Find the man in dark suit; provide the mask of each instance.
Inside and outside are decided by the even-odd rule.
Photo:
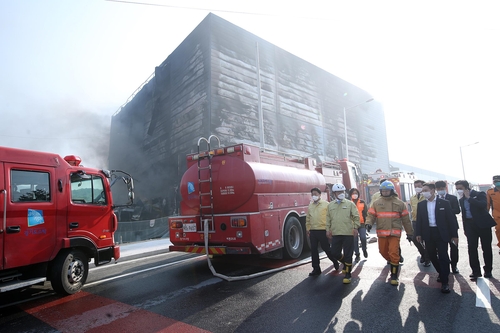
[[[448,254],[448,243],[451,242],[458,245],[458,225],[456,217],[453,213],[449,201],[435,197],[435,184],[429,183],[425,183],[421,193],[426,200],[418,203],[417,208],[417,218],[415,234],[418,242],[425,241],[425,248],[431,262],[436,270],[439,274],[438,281],[442,283],[441,292],[445,293],[449,293],[448,277],[450,272],[450,260]]]
[[[474,280],[482,276],[478,254],[478,240],[480,239],[483,253],[484,263],[484,278],[492,278],[492,263],[493,259],[492,252],[492,227],[497,225],[487,210],[487,202],[485,193],[471,190],[469,184],[466,180],[460,180],[454,183],[460,198],[460,203],[465,234],[467,238],[468,245],[469,263],[472,270],[471,279]]]
[[[457,196],[452,195],[447,193],[447,185],[446,181],[438,181],[435,183],[436,191],[438,198],[443,199],[449,201],[452,211],[454,215],[460,214],[460,207]],[[452,274],[458,274],[459,272],[457,265],[459,259],[459,255],[458,246],[455,245],[450,241],[449,245],[450,249],[451,269]]]

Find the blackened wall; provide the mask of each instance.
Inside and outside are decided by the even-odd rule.
[[[141,200],[156,204],[158,212],[171,213],[177,206],[176,188],[185,170],[185,155],[197,150],[198,138],[216,134],[224,145],[244,142],[303,156],[315,156],[319,161],[345,158],[343,107],[350,107],[372,98],[367,92],[303,60],[210,13],[167,59],[155,69],[155,75],[112,119],[109,166],[130,171],[136,179],[136,192]],[[388,170],[388,156],[384,114],[380,104],[374,101],[347,111],[349,159],[360,164],[363,172],[370,173],[379,168]]]

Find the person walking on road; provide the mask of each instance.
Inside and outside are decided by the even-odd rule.
[[[349,189],[349,197],[351,201],[355,204],[358,210],[360,219],[360,226],[358,229],[358,236],[354,236],[354,247],[355,261],[356,263],[360,261],[359,241],[361,240],[361,246],[363,253],[364,258],[368,258],[367,245],[366,229],[364,224],[366,219],[368,209],[367,205],[365,201],[359,198],[359,190],[355,188]]]
[[[324,252],[333,263],[336,270],[339,268],[339,263],[331,254],[329,241],[325,233],[326,227],[326,218],[329,202],[321,198],[321,193],[320,189],[315,187],[316,188],[311,189],[312,201],[308,208],[308,212],[306,216],[306,228],[307,234],[310,240],[311,248],[311,257],[313,270],[308,276],[316,276],[321,274],[318,246],[318,243]]]
[[[492,278],[492,263],[493,259],[492,252],[492,232],[491,228],[497,224],[487,210],[487,201],[485,192],[479,192],[471,189],[467,180],[460,180],[455,183],[456,190],[460,197],[459,201],[461,208],[465,234],[467,238],[469,259],[469,263],[473,273],[469,276],[473,281],[482,276],[478,254],[478,243],[481,239],[481,247],[483,252],[484,266],[484,278]]]
[[[448,243],[452,242],[456,248],[458,244],[458,223],[455,215],[452,211],[451,206],[449,201],[436,197],[436,188],[435,184],[426,183],[423,187],[421,194],[425,197],[426,201],[419,202],[417,208],[418,209],[415,233],[417,242],[425,241],[425,248],[434,267],[439,274],[438,282],[442,282],[441,292],[446,293],[450,292],[449,286],[450,260],[448,254]]]
[[[493,182],[494,188],[488,189],[486,195],[487,193],[487,209],[489,212],[491,208],[491,214],[496,222],[495,231],[497,239],[497,247],[500,248],[500,175],[495,175],[497,176],[493,176]],[[499,252],[500,255],[500,249]]]
[[[456,196],[447,193],[447,185],[446,181],[437,181],[435,184],[437,196],[442,199],[449,201],[451,207],[452,213],[456,215],[460,214],[461,210],[460,209],[460,205]],[[459,255],[458,242],[455,246],[450,240],[449,245],[450,250],[451,270],[454,275],[459,273],[457,266],[459,259]]]
[[[410,198],[411,216],[412,225],[413,229],[415,229],[417,218],[417,207],[418,203],[424,201],[425,199],[421,194],[422,189],[425,182],[422,180],[414,180],[414,187],[416,194]],[[420,262],[426,267],[430,267],[430,261],[423,245],[414,238],[413,241],[418,250],[420,254]]]
[[[413,230],[411,222],[409,218],[409,213],[404,202],[400,200],[395,192],[394,183],[387,181],[380,185],[380,189],[381,197],[374,202],[372,207],[368,211],[367,219],[365,224],[368,231],[370,230],[374,222],[377,221],[377,233],[380,253],[384,258],[390,262],[391,268],[390,284],[395,286],[399,284],[398,278],[400,254],[399,250],[400,244],[400,239],[403,227],[407,235],[407,239],[411,242],[413,238]]]
[[[380,190],[372,195],[372,199],[370,203],[370,207],[372,207],[373,203],[379,198],[381,197]],[[399,263],[403,263],[404,261],[404,257],[402,256],[402,252],[400,247],[399,249],[399,257],[400,255]],[[380,184],[381,184],[386,181],[388,181],[388,179],[382,178],[380,180]],[[390,262],[388,259],[387,264],[390,264]],[[376,222],[375,223],[376,225]]]
[[[357,235],[360,224],[359,212],[355,204],[345,198],[346,187],[339,183],[332,186],[333,201],[329,203],[327,212],[326,223],[326,234],[328,238],[332,240],[331,249],[333,257],[344,265],[345,275],[343,282],[345,285],[351,283],[352,260],[354,240],[354,236],[358,236]]]

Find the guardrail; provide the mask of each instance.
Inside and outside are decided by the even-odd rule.
[[[114,235],[115,243],[121,244],[125,243],[134,242],[158,238],[164,238],[169,237],[169,232],[168,217],[163,217],[155,219],[139,221],[123,221],[118,223],[118,228]]]

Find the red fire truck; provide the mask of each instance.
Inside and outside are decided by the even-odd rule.
[[[307,157],[295,157],[276,152],[267,151],[253,145],[242,144],[210,150],[210,142],[215,135],[208,139],[200,138],[198,146],[205,141],[209,149],[187,156],[187,169],[181,181],[180,190],[182,197],[180,205],[180,216],[169,218],[171,250],[195,253],[205,253],[204,240],[204,220],[208,221],[208,230],[209,254],[219,255],[228,254],[264,254],[283,249],[284,257],[295,258],[300,256],[304,247],[308,244],[305,235],[305,218],[310,200],[310,190],[314,187],[321,188],[324,200],[329,198],[328,184],[340,182],[348,170],[340,170],[340,163],[325,163],[317,166],[315,159]],[[346,166],[351,164],[344,161]]]
[[[113,211],[114,206],[111,194],[111,187],[116,180],[123,179],[127,186],[129,199],[133,201],[133,181],[130,175],[118,170],[107,171],[79,166],[81,159],[73,155],[62,158],[57,154],[0,147],[0,217],[2,221],[0,228],[0,291],[3,292],[49,281],[56,292],[63,294],[72,294],[80,290],[87,278],[91,257],[96,266],[110,262],[113,257],[116,261],[120,256],[120,248],[114,244],[114,233],[117,228],[117,219]],[[122,173],[126,176],[118,177]]]

